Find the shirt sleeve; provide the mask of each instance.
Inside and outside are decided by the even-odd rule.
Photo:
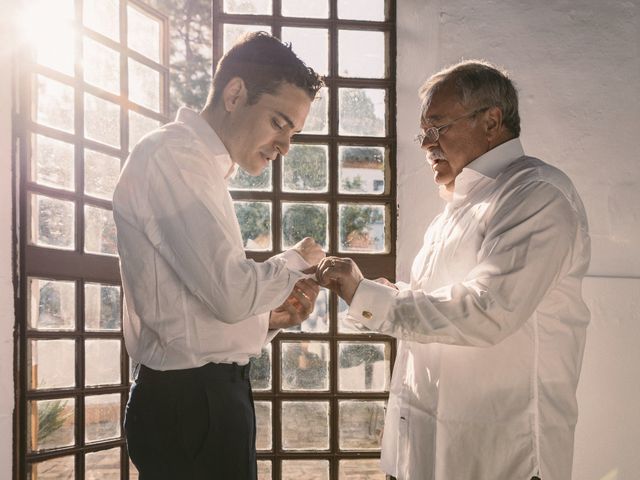
[[[478,263],[468,274],[463,282],[443,286],[435,291],[409,290],[399,291],[365,280],[360,283],[348,313],[362,329],[370,329],[399,338],[426,343],[433,342],[462,345],[487,346],[496,344],[517,330],[533,313],[544,296],[569,269],[570,258],[579,226],[577,215],[564,195],[554,186],[545,182],[532,182],[514,189],[497,206],[487,225],[486,233],[478,254]]]

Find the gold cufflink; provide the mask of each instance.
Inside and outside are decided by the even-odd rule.
[[[362,311],[362,317],[368,320],[370,320],[373,316],[373,314],[371,312],[367,311]]]

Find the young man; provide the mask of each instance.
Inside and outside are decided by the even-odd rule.
[[[327,258],[320,263],[317,274],[321,282],[334,287],[350,305],[349,314],[361,328],[375,330],[399,338],[383,440],[382,469],[401,480],[437,480],[520,479],[565,480],[571,477],[574,430],[577,418],[576,393],[589,315],[581,295],[581,284],[588,267],[590,254],[586,215],[581,201],[570,180],[560,170],[525,154],[519,139],[520,123],[516,89],[505,73],[484,62],[469,61],[434,74],[422,88],[421,132],[417,137],[447,207],[427,229],[423,247],[413,263],[410,284],[365,281],[356,265],[349,259]]]
[[[118,231],[118,243],[125,300],[124,331],[128,354],[140,367],[130,395],[124,422],[130,456],[139,471],[141,480],[216,478],[250,480],[256,479],[255,422],[248,363],[281,328],[301,323],[312,312],[319,287],[299,271],[316,264],[325,255],[313,239],[304,239],[292,249],[261,264],[247,259],[233,206],[225,181],[237,165],[256,176],[276,157],[287,153],[292,135],[302,130],[310,105],[323,81],[280,41],[263,32],[246,36],[219,61],[205,109],[200,113],[182,108],[175,121],[149,134],[134,147],[114,193],[114,216]]]

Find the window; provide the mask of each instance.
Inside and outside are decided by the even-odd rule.
[[[121,293],[111,199],[121,167],[132,145],[145,133],[168,120],[168,43],[166,18],[144,4],[129,0],[63,0],[34,2],[26,16],[25,34],[30,41],[20,58],[17,142],[19,163],[20,286],[19,381],[17,440],[18,457],[17,478],[44,479],[73,478],[129,478],[130,471],[121,425],[130,383],[129,366],[122,336]]]

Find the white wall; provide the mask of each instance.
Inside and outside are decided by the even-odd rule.
[[[424,229],[442,207],[425,160],[411,140],[418,129],[417,87],[433,72],[462,59],[483,58],[508,69],[520,90],[523,144],[525,151],[563,169],[573,180],[588,210],[594,254],[584,292],[592,312],[579,392],[580,416],[577,432],[573,479],[587,480],[634,480],[640,477],[640,379],[640,160],[638,153],[640,130],[640,0],[605,2],[598,0],[483,0],[397,0],[398,99],[398,279],[406,280],[412,259],[420,245]]]

